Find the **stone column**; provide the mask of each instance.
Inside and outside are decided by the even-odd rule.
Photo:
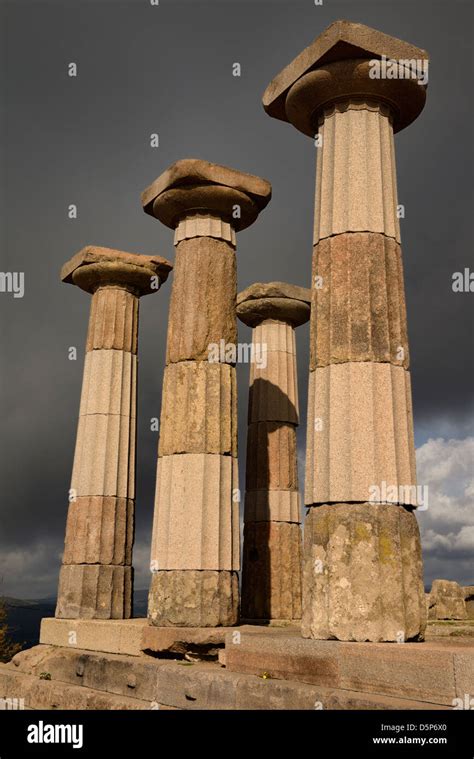
[[[418,116],[425,104],[426,88],[410,75],[407,60],[428,64],[425,51],[361,25],[342,21],[334,23],[273,80],[264,94],[264,106],[269,115],[289,122],[319,143],[316,178],[305,503],[309,507],[305,528],[302,632],[304,637],[378,641],[400,641],[422,639],[426,622],[419,531],[413,509],[417,504],[415,463],[406,315],[397,203],[393,133],[402,130]],[[406,62],[396,69],[398,78],[376,78],[381,56]]]
[[[242,580],[241,616],[248,620],[301,620],[301,553],[300,500],[298,484],[296,429],[299,422],[295,328],[309,320],[310,312],[311,290],[274,281],[268,284],[255,283],[237,296],[237,315],[243,323],[253,328],[250,376]]]
[[[167,355],[163,389],[151,558],[152,577],[149,598],[149,620],[156,626],[207,626],[234,625],[238,619],[238,572],[240,565],[238,471],[237,464],[237,418],[235,369],[237,332],[235,311],[236,285],[235,233],[253,223],[271,197],[271,186],[263,179],[199,160],[182,160],[172,165],[142,195],[144,210],[175,230],[176,260],[169,315]]]
[[[79,417],[62,567],[60,574],[56,618],[124,619],[132,616],[132,554],[134,519],[138,310],[140,296],[158,290],[172,268],[171,264],[163,258],[132,254],[99,247],[86,247],[63,266],[60,276],[63,282],[76,285],[92,295]]]

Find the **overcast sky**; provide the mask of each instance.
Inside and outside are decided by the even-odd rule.
[[[90,295],[59,281],[60,266],[87,243],[173,258],[172,232],[141,210],[139,193],[172,162],[183,157],[198,157],[262,176],[273,184],[273,200],[254,225],[238,235],[238,281],[240,290],[256,281],[280,280],[310,286],[314,180],[313,143],[289,125],[266,116],[260,98],[270,80],[332,22],[342,17],[361,22],[429,50],[431,61],[427,105],[415,123],[396,136],[399,201],[405,205],[406,218],[401,221],[413,383],[419,484],[429,485],[430,509],[419,514],[424,546],[426,584],[439,577],[474,583],[473,378],[473,293],[452,293],[452,273],[473,266],[472,14],[469,2],[376,1],[370,2],[305,1],[163,0],[155,7],[148,0],[35,2],[16,1],[2,5],[2,65],[1,271],[25,272],[24,298],[0,292],[2,357],[0,568],[4,593],[26,599],[55,595],[63,541],[81,385]],[[160,413],[170,281],[158,293],[141,300],[137,484],[136,587],[147,588],[156,462],[157,437],[149,422]],[[309,329],[298,329],[301,418],[298,453],[304,458]],[[241,487],[244,474],[248,366],[238,367]],[[68,219],[68,205],[77,203],[78,219]],[[76,79],[66,75],[70,61],[79,67]],[[250,329],[239,325],[240,341],[249,341]],[[78,348],[78,361],[67,360],[70,345]],[[151,133],[159,133],[159,148],[149,147]],[[234,62],[241,63],[241,78],[231,75]]]

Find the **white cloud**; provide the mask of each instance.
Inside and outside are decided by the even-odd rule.
[[[468,437],[461,440],[457,439],[431,438],[417,449],[418,484],[429,486],[429,505],[427,511],[418,512],[425,566],[425,580],[428,585],[437,577],[456,580],[462,583],[469,583],[473,581],[474,573],[473,559],[474,553],[474,437]]]

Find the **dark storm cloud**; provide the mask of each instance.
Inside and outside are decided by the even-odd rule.
[[[174,258],[171,232],[141,211],[139,193],[172,162],[183,157],[199,157],[263,176],[273,182],[273,200],[255,225],[238,235],[239,289],[255,281],[282,280],[308,286],[310,273],[315,158],[313,144],[290,126],[268,118],[261,107],[261,94],[272,77],[331,22],[343,17],[368,24],[427,49],[432,58],[427,108],[415,123],[396,137],[399,201],[407,208],[402,231],[413,375],[415,419],[429,435],[436,435],[436,417],[447,419],[454,436],[463,427],[473,392],[471,295],[451,292],[451,274],[469,265],[472,248],[472,149],[470,10],[467,3],[329,2],[317,7],[310,2],[165,2],[154,8],[147,2],[10,3],[2,12],[7,21],[7,87],[3,97],[6,121],[2,201],[3,235],[2,270],[25,272],[25,298],[0,297],[3,365],[1,556],[28,556],[20,582],[20,560],[0,570],[8,589],[25,595],[29,575],[34,596],[35,566],[40,566],[46,592],[54,592],[64,528],[83,365],[83,352],[90,298],[82,291],[58,282],[61,264],[87,243]],[[156,295],[142,299],[140,335],[137,537],[141,544],[150,540],[157,439],[148,421],[159,414],[170,282]],[[304,449],[308,331],[298,330],[301,412],[299,448]],[[239,367],[239,426],[241,462],[244,458],[247,367]],[[69,221],[66,209],[71,202],[78,205],[78,219]],[[67,77],[67,63],[78,64],[78,78]],[[160,148],[149,147],[150,133],[159,133]],[[78,347],[78,361],[68,361],[68,347]],[[232,63],[241,62],[242,77],[232,77]],[[250,331],[240,326],[241,339],[248,342]],[[52,563],[45,567],[45,545]]]

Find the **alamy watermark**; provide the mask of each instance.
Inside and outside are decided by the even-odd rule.
[[[0,293],[12,293],[14,298],[23,298],[24,294],[24,281],[25,277],[24,272],[0,272]]]
[[[369,487],[369,496],[368,501],[371,503],[394,503],[417,506],[419,511],[423,511],[428,509],[428,485],[398,485],[390,484],[383,480],[380,484],[374,484]]]
[[[428,81],[429,60],[425,59],[392,59],[382,54],[381,59],[373,59],[369,61],[369,77],[372,79],[415,79],[419,85],[427,85]]]
[[[217,343],[210,343],[208,347],[208,359],[209,363],[254,363],[258,369],[265,369],[267,365],[267,344],[254,342],[250,343],[227,343],[223,338]]]
[[[18,698],[7,697],[3,698],[0,698],[0,710],[25,710],[25,703],[24,698]]]
[[[74,750],[83,748],[83,725],[79,724],[48,724],[41,720],[36,724],[32,724],[28,725],[27,740],[29,744],[71,744]]]
[[[452,275],[452,289],[454,293],[463,292],[474,292],[474,272],[471,272],[469,268],[465,267],[463,272],[454,272]]]

